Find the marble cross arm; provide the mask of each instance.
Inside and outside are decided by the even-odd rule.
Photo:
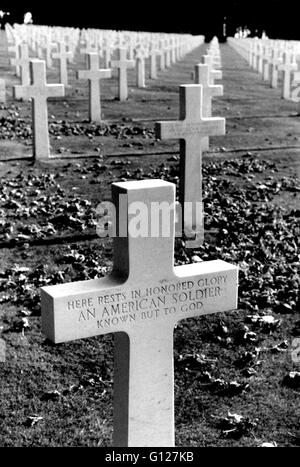
[[[223,96],[223,92],[224,90],[223,85],[211,85],[210,87],[211,91],[211,95],[212,97],[217,96]]]
[[[294,71],[293,76],[292,84],[296,84],[300,83],[300,71]]]
[[[73,55],[72,52],[69,51],[64,53],[64,54],[59,53],[61,52],[55,52],[57,51],[53,52],[52,53],[51,55],[53,59],[57,59],[59,60],[63,58],[67,59],[65,60],[69,60],[71,59]]]
[[[100,74],[100,78],[104,78],[103,79],[107,78],[111,78],[112,76],[112,69],[108,68],[106,69],[101,69],[99,70]]]
[[[31,86],[15,85],[13,87],[13,98],[16,99],[26,99],[26,100],[32,97],[31,92]]]
[[[43,312],[42,319],[42,331],[53,343],[58,343],[115,332],[125,332],[130,335],[134,328],[138,330],[143,318],[143,312],[156,308],[166,310],[172,307],[176,310],[170,316],[165,310],[157,320],[157,325],[165,326],[167,321],[172,328],[180,320],[212,313],[233,310],[237,305],[237,293],[229,293],[237,290],[237,267],[220,260],[212,261],[175,267],[172,274],[169,270],[168,280],[164,280],[161,288],[164,300],[159,300],[147,295],[146,289],[142,290],[142,294],[138,283],[130,281],[124,282],[113,276],[105,278],[46,287],[41,290],[41,300]],[[187,283],[190,288],[189,293],[184,293],[184,299],[195,305],[183,307],[174,290],[181,290]],[[147,284],[147,290],[154,290],[159,287],[159,282],[151,282]]]
[[[9,59],[11,67],[12,66],[18,66],[20,63],[20,58],[14,57],[15,58],[11,58]]]
[[[220,70],[211,70],[210,72],[210,76],[211,75],[213,79],[222,79],[222,71]]]
[[[124,60],[126,61],[116,60],[111,61],[111,64],[112,68],[119,68],[123,67],[130,68],[134,68],[136,64],[136,61],[134,60],[126,60],[128,59]]]
[[[80,80],[89,79],[90,79],[90,70],[86,69],[87,70],[77,70],[76,73],[76,79]]]
[[[46,93],[47,97],[63,97],[64,95],[64,85],[62,84],[48,84],[46,89]]]

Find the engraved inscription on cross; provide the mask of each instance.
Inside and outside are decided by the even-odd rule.
[[[101,122],[101,109],[100,86],[100,79],[111,78],[112,74],[112,69],[99,69],[99,55],[96,53],[88,53],[88,70],[79,70],[77,73],[77,79],[87,79],[89,83],[89,117],[91,121],[97,122]]]
[[[118,60],[111,61],[111,68],[118,68],[119,86],[119,101],[123,101],[127,100],[128,96],[127,73],[127,68],[134,68],[135,64],[135,60],[127,60],[127,53],[126,48],[118,48]]]
[[[157,122],[155,127],[156,131],[156,136],[160,139],[180,139],[180,183],[179,200],[181,207],[183,216],[184,234],[187,248],[195,248],[199,246],[203,243],[204,236],[203,223],[202,200],[202,141],[205,136],[221,135],[225,134],[225,118],[211,118],[203,117],[202,111],[203,93],[203,89],[202,85],[182,85],[179,87],[180,99],[180,121],[174,121]]]
[[[112,184],[113,201],[116,208],[116,223],[117,235],[114,239],[114,266],[110,277],[45,287],[41,290],[42,316],[42,331],[51,341],[58,343],[110,333],[114,333],[115,341],[114,397],[114,425],[113,446],[150,446],[169,447],[174,446],[174,392],[173,337],[174,326],[181,320],[217,312],[235,310],[237,305],[238,268],[223,261],[216,260],[174,267],[175,185],[162,180],[145,180]],[[140,208],[144,212],[149,236],[130,234],[130,226]],[[170,207],[167,216],[160,212],[158,224],[153,217],[153,206],[162,204]],[[125,231],[125,236],[120,236],[121,230]],[[151,232],[155,223],[155,235]]]
[[[49,152],[48,116],[47,105],[47,97],[60,97],[64,96],[64,86],[61,84],[47,84],[46,79],[46,72],[45,61],[35,59],[30,61],[31,84],[27,86],[16,85],[13,89],[14,98],[19,99],[32,99],[32,114],[33,136],[33,144],[34,158],[38,160],[48,159],[50,155]]]

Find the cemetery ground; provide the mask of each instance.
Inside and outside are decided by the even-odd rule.
[[[30,120],[30,103],[9,100],[1,106],[0,149],[1,196],[0,201],[0,314],[1,336],[6,348],[6,361],[0,364],[0,446],[110,446],[112,430],[113,339],[110,335],[55,345],[46,340],[41,333],[39,287],[107,275],[112,265],[112,240],[98,238],[95,232],[95,209],[99,202],[110,198],[110,184],[115,181],[151,178],[162,178],[178,184],[179,141],[156,141],[154,134],[154,121],[178,119],[179,111],[178,85],[192,83],[191,72],[207,48],[204,44],[171,68],[160,73],[157,81],[147,80],[147,89],[136,89],[134,71],[129,70],[129,100],[123,104],[115,100],[117,79],[101,81],[103,125],[87,123],[88,103],[86,82],[75,80],[75,69],[85,68],[79,58],[70,66],[69,79],[72,86],[62,100],[50,99],[48,104],[50,140],[55,161],[33,165],[29,157],[32,151]],[[174,332],[176,446],[258,446],[266,442],[284,446],[300,446],[299,415],[299,362],[292,361],[292,340],[300,336],[300,322],[297,313],[299,214],[300,128],[297,104],[280,99],[280,89],[271,89],[229,45],[221,45],[223,72],[224,96],[213,100],[213,116],[226,117],[226,135],[210,138],[210,149],[203,157],[203,183],[205,214],[205,244],[195,251],[186,249],[180,239],[176,240],[175,265],[210,259],[222,259],[240,266],[239,308],[235,312],[211,315],[180,322]],[[2,66],[10,97],[12,85],[19,82],[3,60]],[[57,68],[48,74],[48,82],[56,82]]]

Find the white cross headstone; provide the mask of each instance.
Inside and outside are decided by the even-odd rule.
[[[173,65],[176,61],[176,54],[175,41],[174,37],[170,39],[172,40],[170,42],[171,52],[171,62]]]
[[[257,70],[260,75],[263,71],[263,46],[260,42],[257,46]]]
[[[300,100],[300,71],[294,71],[293,74],[292,85],[291,96],[291,100],[294,102],[299,102]]]
[[[195,65],[195,84],[201,84],[203,88],[202,113],[203,117],[212,117],[212,98],[218,96],[223,96],[223,85],[210,85],[210,72],[209,65],[201,64]],[[208,150],[209,146],[209,137],[207,136],[202,139],[202,150]]]
[[[209,55],[203,55],[201,59],[202,63],[209,66],[209,74],[210,84],[213,85],[214,85],[215,78],[216,79],[222,79],[222,72],[223,71],[214,69],[212,61],[212,57]]]
[[[293,88],[291,92],[291,100],[294,102],[299,102],[300,100],[300,71],[294,71],[293,74],[292,84]]]
[[[105,68],[109,68],[110,67],[111,55],[111,47],[109,39],[107,39],[105,43],[104,50],[104,56],[105,64]]]
[[[55,59],[59,60],[60,79],[60,83],[64,85],[66,88],[68,85],[68,78],[67,61],[71,59],[72,58],[72,54],[69,50],[68,52],[67,50],[65,42],[59,42],[58,52],[53,52],[52,54],[52,58]]]
[[[278,84],[278,66],[281,62],[282,64],[282,60],[279,56],[279,50],[276,48],[272,50],[270,62],[271,66],[270,74],[271,72],[270,82],[270,86],[273,88],[277,88]]]
[[[118,60],[111,61],[111,68],[118,68],[118,72],[119,88],[118,97],[120,101],[126,101],[128,97],[127,73],[127,69],[135,66],[135,60],[127,60],[127,54],[125,48],[120,48],[122,49],[118,49]]]
[[[20,68],[21,83],[24,87],[30,84],[29,64],[30,60],[29,55],[28,46],[26,43],[22,43],[19,47],[19,52],[18,57],[11,59],[11,64]]]
[[[166,67],[165,60],[165,56],[164,45],[162,40],[160,40],[159,53],[159,69],[160,71],[164,71]]]
[[[237,309],[238,268],[223,261],[217,260],[174,267],[174,221],[175,185],[162,180],[145,180],[112,184],[113,199],[116,210],[117,235],[114,239],[114,265],[112,274],[104,278],[45,287],[41,291],[42,319],[42,331],[52,342],[59,343],[111,333],[115,336],[114,372],[114,420],[113,445],[117,447],[174,447],[174,392],[173,337],[174,326],[183,319]],[[153,207],[161,203],[170,207],[168,219],[163,222],[169,231],[163,233],[163,226],[158,220],[161,216],[153,220]],[[132,229],[138,209],[143,209],[144,233],[138,237]],[[158,229],[156,235],[150,235],[153,227]]]
[[[297,63],[291,61],[291,55],[289,52],[285,52],[283,56],[283,63],[279,65],[278,66],[278,70],[282,71],[283,73],[282,93],[282,97],[285,99],[289,99],[290,98],[291,76],[291,72],[297,70]]]
[[[150,49],[150,66],[149,75],[150,79],[157,79],[157,56],[159,55],[159,51],[157,50],[156,46],[157,45],[152,42]]]
[[[2,77],[0,80],[0,102],[4,103],[5,101],[6,103],[6,84],[4,79]]]
[[[101,109],[100,86],[100,79],[111,78],[112,74],[111,69],[99,69],[99,57],[97,53],[88,53],[88,70],[79,70],[77,74],[78,79],[87,79],[89,83],[89,117],[91,121],[97,122],[101,122]]]
[[[249,51],[248,62],[250,67],[254,67],[255,55],[255,50],[256,46],[254,41],[252,41],[250,42]]]
[[[60,84],[47,84],[46,79],[46,70],[45,61],[37,60],[30,60],[31,85],[27,86],[17,85],[13,88],[14,97],[17,99],[33,99],[32,108],[33,142],[34,159],[38,160],[43,160],[48,159],[50,155],[49,150],[48,118],[47,103],[47,97],[60,97],[64,96],[64,86]]]
[[[170,43],[168,38],[166,38],[164,42],[165,60],[165,64],[166,68],[169,68],[171,65],[171,52]]]
[[[270,67],[270,51],[268,46],[266,46],[264,47],[263,58],[263,73],[262,77],[264,81],[269,81]]]
[[[14,58],[10,58],[10,62],[14,67],[14,63],[16,63],[15,67],[16,69],[16,76],[20,77],[20,67],[17,63],[20,57],[20,47],[19,49],[20,42],[16,40],[15,43],[9,44],[8,47],[9,52],[14,54]]]
[[[52,58],[53,49],[55,48],[56,50],[57,44],[53,42],[52,41],[51,36],[47,34],[45,42],[46,54],[45,61],[46,59],[46,65],[48,69],[53,67]]]
[[[181,171],[179,200],[182,206],[184,231],[187,240],[186,245],[187,248],[195,248],[203,242],[204,234],[203,228],[202,193],[202,139],[207,136],[217,135],[221,135],[225,134],[225,118],[205,118],[202,114],[203,90],[202,85],[182,85],[179,87],[180,97],[180,121],[174,121],[156,122],[156,136],[160,139],[180,139],[180,161]],[[191,224],[191,218],[190,209],[193,212]]]
[[[138,88],[144,88],[146,87],[145,80],[145,54],[142,48],[138,48],[136,52],[136,84]]]

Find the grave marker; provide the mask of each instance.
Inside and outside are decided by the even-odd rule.
[[[136,52],[136,84],[138,88],[144,88],[146,87],[145,80],[145,54],[143,50],[139,47]]]
[[[107,38],[104,47],[104,52],[105,68],[109,68],[110,67],[111,55],[111,48],[110,43],[108,39]]]
[[[4,103],[5,101],[6,103],[6,85],[5,80],[1,78],[0,81],[0,102]]]
[[[279,50],[276,48],[272,50],[270,63],[271,65],[271,69],[270,71],[271,75],[270,82],[270,86],[273,88],[277,88],[278,84],[278,66],[281,62],[282,64],[282,60],[279,56]]]
[[[36,160],[43,160],[48,159],[50,155],[49,150],[48,118],[47,103],[47,97],[59,97],[64,96],[64,86],[60,84],[46,84],[46,69],[45,62],[40,60],[35,59],[30,61],[31,85],[27,86],[17,85],[13,87],[14,98],[19,99],[33,99],[32,108],[33,143],[33,155]]]
[[[176,56],[175,41],[174,36],[173,39],[172,37],[170,41],[171,53],[171,62],[172,64],[176,63]]]
[[[255,40],[254,47],[254,53],[253,66],[254,70],[258,71],[258,65],[259,59],[260,47],[259,43],[256,38]]]
[[[201,64],[195,65],[195,84],[201,84],[203,89],[202,112],[203,117],[211,117],[212,113],[212,98],[216,96],[223,96],[223,85],[210,85],[210,72],[209,65]],[[202,139],[202,150],[208,150],[209,146],[209,138],[208,136]]]
[[[14,66],[15,61],[18,61],[20,57],[20,50],[19,45],[20,45],[19,41],[15,40],[15,43],[11,44],[8,45],[8,50],[9,52],[14,54],[15,56],[12,58],[10,58],[10,63]],[[16,64],[15,67],[16,68],[15,72],[16,76],[20,77],[20,66]]]
[[[55,59],[59,60],[60,79],[60,83],[64,85],[66,88],[68,85],[68,80],[67,61],[72,58],[72,54],[69,50],[68,52],[67,50],[65,42],[59,42],[58,47],[58,52],[52,52],[52,58]]]
[[[255,59],[255,52],[256,46],[255,42],[250,41],[249,51],[249,55],[248,59],[249,65],[250,67],[254,67]]]
[[[111,69],[99,69],[99,57],[97,53],[88,53],[88,70],[79,70],[77,73],[77,79],[87,79],[89,83],[89,117],[91,121],[97,122],[101,122],[101,109],[100,86],[100,79],[111,78],[112,74]]]
[[[262,78],[264,81],[268,81],[270,72],[269,73],[270,67],[270,51],[268,46],[265,46],[263,49],[263,53],[262,57],[263,61],[263,73]]]
[[[164,71],[166,67],[165,60],[165,54],[163,41],[161,39],[159,49],[159,69],[160,71]]]
[[[260,42],[257,46],[257,69],[258,73],[262,74],[263,70],[263,46]]]
[[[135,60],[127,60],[127,54],[125,48],[118,48],[118,60],[111,61],[112,68],[117,68],[118,72],[119,88],[118,97],[120,101],[126,101],[128,97],[127,73],[127,69],[135,66]]]
[[[292,84],[293,88],[291,92],[291,100],[294,102],[299,102],[300,100],[300,71],[294,71],[293,74]]]
[[[160,52],[157,50],[156,46],[157,45],[153,43],[151,44],[150,53],[150,66],[149,75],[150,79],[157,79],[157,56],[158,56]]]
[[[174,221],[175,185],[162,180],[145,180],[112,184],[113,199],[117,214],[116,227],[122,224],[127,235],[114,237],[114,265],[112,274],[104,278],[45,287],[41,291],[42,317],[42,331],[51,341],[58,343],[110,333],[114,333],[115,341],[114,396],[114,422],[113,445],[119,447],[125,446],[144,447],[174,447],[174,396],[173,335],[174,327],[180,320],[212,313],[237,309],[238,268],[223,261],[217,260],[174,267]],[[152,212],[152,205],[163,202],[170,206],[168,224],[170,229],[167,236],[163,236],[161,227],[159,236],[127,236],[136,211],[142,203],[148,213]],[[150,232],[153,225],[153,218],[147,217],[146,224]],[[125,201],[119,200],[125,196]]]
[[[30,60],[29,55],[28,46],[26,43],[22,43],[19,47],[19,52],[18,57],[11,59],[11,64],[20,68],[21,84],[24,86],[28,86],[30,83],[29,64]]]
[[[156,135],[159,139],[180,139],[180,163],[181,171],[179,200],[183,209],[183,219],[185,235],[187,239],[186,248],[195,248],[203,242],[204,235],[202,221],[203,221],[202,202],[202,174],[201,170],[202,160],[202,141],[204,137],[208,136],[225,134],[225,118],[204,118],[202,114],[203,90],[202,85],[182,85],[179,87],[180,99],[180,121],[171,121],[157,122],[155,127]],[[187,208],[189,205],[184,203],[191,203],[193,211],[193,222],[190,226],[190,212]],[[201,220],[201,225],[195,220],[196,216],[195,210],[196,208]]]
[[[46,65],[48,69],[53,67],[52,58],[53,49],[55,48],[56,50],[57,44],[55,43],[53,43],[50,35],[47,35],[46,38],[45,42],[46,54],[45,61],[46,59]]]
[[[168,68],[171,66],[171,51],[170,42],[168,38],[166,38],[164,42],[165,60],[165,67]]]
[[[283,72],[282,94],[282,98],[287,99],[291,98],[290,97],[291,74],[292,71],[296,71],[298,67],[296,63],[291,61],[291,54],[287,52],[285,52],[283,56],[283,63],[279,65],[278,66],[278,70],[279,70]]]
[[[222,79],[222,72],[223,71],[214,69],[212,61],[212,57],[209,55],[203,55],[201,59],[202,60],[202,64],[205,64],[209,66],[209,70],[210,84],[213,85],[214,85],[215,78],[216,79]]]

